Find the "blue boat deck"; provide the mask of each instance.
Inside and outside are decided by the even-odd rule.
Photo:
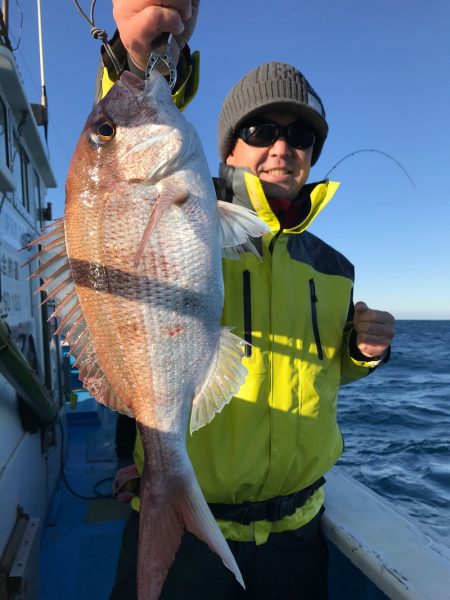
[[[64,473],[53,500],[43,531],[40,558],[40,580],[38,600],[107,600],[114,581],[123,527],[131,507],[109,497],[113,477],[123,464],[117,460],[115,446],[116,413],[96,403],[86,391],[78,389],[77,373],[72,370],[72,385],[77,396],[76,408],[66,410],[65,445]],[[432,600],[447,597],[450,583],[450,550],[416,524],[397,511],[387,502],[360,484],[334,470],[328,476],[326,487],[327,498],[324,525],[330,552],[329,582],[330,600],[375,600],[420,598]]]
[[[76,409],[67,411],[65,477],[71,488],[83,498],[73,495],[61,478],[44,530],[41,544],[39,600],[107,600],[112,587],[120,545],[122,529],[130,508],[111,498],[86,499],[95,497],[96,492],[105,496],[111,493],[112,479],[120,465],[117,461],[115,450],[115,427],[116,415],[106,408],[99,405],[84,391],[79,391]]]
[[[119,551],[123,526],[130,510],[129,506],[110,498],[86,499],[95,496],[95,492],[105,495],[110,493],[112,480],[118,468],[124,465],[118,463],[115,451],[115,432],[116,414],[95,402],[85,391],[79,391],[76,409],[67,409],[67,445],[64,475],[72,490],[84,498],[76,496],[70,491],[62,477],[43,534],[40,563],[40,588],[38,600],[107,600],[113,584]],[[386,598],[372,583],[358,574],[356,569],[330,543],[330,579],[331,585],[330,596],[333,600],[353,598],[360,598],[365,600]]]

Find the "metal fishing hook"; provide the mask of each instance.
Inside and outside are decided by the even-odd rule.
[[[146,79],[148,79],[151,73],[155,68],[164,74],[164,65],[169,70],[169,85],[172,91],[177,81],[177,73],[176,66],[172,58],[170,51],[170,45],[172,38],[172,34],[164,33],[155,40],[154,48],[150,55],[146,68]]]

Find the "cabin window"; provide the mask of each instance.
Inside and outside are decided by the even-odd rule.
[[[13,153],[11,163],[11,171],[16,185],[15,198],[16,203],[21,203],[29,211],[29,178],[30,162],[20,143],[18,136],[14,132],[13,137]]]
[[[22,148],[21,155],[21,174],[22,196],[22,202],[27,211],[30,211],[30,196],[29,191],[30,187],[29,184],[30,162],[24,150]]]
[[[21,203],[23,202],[22,193],[22,187],[21,160],[21,148],[19,140],[16,134],[13,134],[12,153],[11,162],[10,166],[14,181],[16,189],[14,193],[15,198],[16,202]]]
[[[30,211],[32,215],[39,215],[38,218],[40,218],[41,198],[40,182],[39,177],[35,170],[31,168],[31,180],[29,200],[30,204]]]
[[[5,106],[3,102],[0,97],[0,159],[5,165],[9,165],[8,152],[8,140],[7,117],[7,111]]]

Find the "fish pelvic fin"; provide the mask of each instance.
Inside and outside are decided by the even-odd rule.
[[[222,246],[222,255],[226,258],[237,259],[241,253],[250,251],[258,258],[261,258],[257,250],[251,241],[251,238],[257,238],[270,231],[270,227],[259,218],[256,213],[244,207],[220,200],[217,202],[219,212],[220,234]]]
[[[189,194],[184,190],[182,190],[170,182],[166,182],[156,200],[148,222],[144,230],[142,237],[135,254],[134,261],[135,267],[138,267],[146,246],[147,245],[152,233],[160,220],[170,206],[175,205],[182,205],[188,198]]]
[[[247,373],[247,368],[241,363],[244,355],[244,346],[249,344],[231,332],[230,328],[222,327],[218,345],[205,381],[197,391],[192,404],[190,427],[191,434],[211,421],[235,395],[245,380]]]
[[[145,481],[145,472],[141,481],[141,487],[139,528],[138,573],[138,600],[157,600],[160,596],[166,578],[180,545],[183,533],[186,529],[208,545],[210,549],[220,557],[223,563],[235,576],[238,582],[245,588],[241,573],[232,553],[205,500],[191,467],[189,473],[184,473],[181,481],[177,481],[176,494],[171,486],[162,487],[151,478],[147,485]]]

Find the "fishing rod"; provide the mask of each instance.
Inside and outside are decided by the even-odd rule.
[[[377,153],[382,155],[393,161],[405,174],[411,183],[414,188],[416,187],[414,181],[404,166],[395,158],[386,152],[376,149],[368,148],[366,149],[360,149],[352,152],[346,155],[331,167],[331,168],[326,174],[324,178],[326,180],[328,179],[330,174],[335,168],[346,160],[358,154],[368,152]]]

